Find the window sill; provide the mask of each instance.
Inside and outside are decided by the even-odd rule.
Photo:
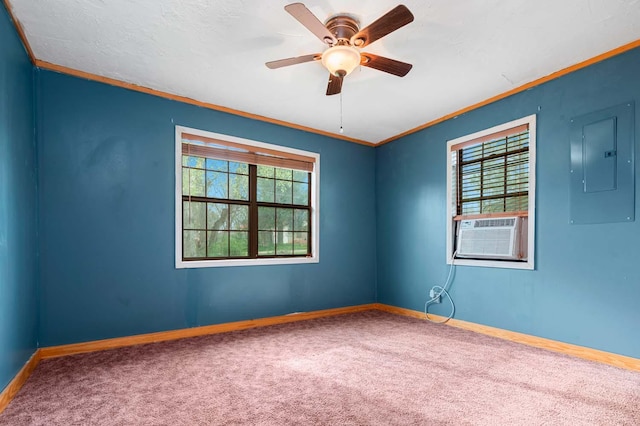
[[[180,259],[176,259],[176,269],[204,268],[219,267],[255,266],[280,265],[302,264],[319,263],[319,256],[313,256],[311,257],[299,257],[277,258],[247,259],[204,260],[198,261],[184,261]]]
[[[476,259],[456,258],[453,262],[456,266],[469,266],[486,267],[508,269],[533,270],[534,268],[533,262],[531,259],[525,262],[507,261],[492,260],[490,259],[482,260]],[[447,264],[452,264],[452,258],[450,256],[447,260]]]

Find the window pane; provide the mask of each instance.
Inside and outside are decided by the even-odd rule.
[[[249,207],[244,205],[230,205],[230,230],[248,230],[249,226]]]
[[[207,203],[207,229],[220,230],[228,230],[229,214],[229,205],[224,203]]]
[[[220,198],[224,199],[228,198],[228,174],[223,172],[207,172],[207,197],[216,198]]]
[[[293,203],[299,205],[308,205],[309,195],[309,188],[308,184],[304,183],[299,183],[293,182]]]
[[[483,166],[482,195],[485,196],[499,195],[504,194],[504,181],[505,167],[504,158],[499,158],[497,159],[485,161]]]
[[[260,177],[273,178],[275,177],[274,172],[275,174],[275,170],[274,167],[265,166],[261,165],[257,165],[257,175]]]
[[[508,150],[514,150],[527,147],[529,146],[529,134],[527,130],[525,132],[515,135],[508,137]]]
[[[309,178],[309,173],[307,172],[295,170],[293,172],[293,179],[294,181],[303,182],[307,182],[308,184]]]
[[[465,165],[461,166],[462,170],[461,195],[463,199],[466,199],[478,197],[481,195],[481,167],[480,163],[473,163],[475,164]]]
[[[183,229],[205,229],[205,222],[206,218],[205,214],[205,203],[199,202],[191,202],[183,201]]]
[[[469,161],[475,159],[481,158],[483,150],[482,149],[482,144],[478,144],[478,145],[471,146],[462,150],[462,161],[464,162]]]
[[[294,254],[308,254],[308,234],[306,233],[296,232],[294,235]]]
[[[188,166],[188,161],[189,157],[185,155],[183,155],[182,158],[182,166]]]
[[[183,233],[183,258],[190,258],[205,257],[205,231],[194,231],[185,230]]]
[[[510,197],[506,199],[506,207],[505,211],[524,211],[528,210],[528,196],[521,196],[517,197]]]
[[[204,169],[205,167],[205,159],[202,157],[189,156],[186,165],[193,168],[197,168]]]
[[[484,149],[483,156],[486,157],[497,154],[505,154],[507,146],[506,142],[506,138],[496,140],[485,143],[483,149]]]
[[[229,198],[237,200],[249,200],[249,176],[245,175],[229,174],[229,185],[230,193]]]
[[[293,255],[293,232],[277,232],[276,235],[277,239],[276,244],[276,255]]]
[[[205,175],[203,170],[188,169],[187,174],[189,176],[190,186],[190,195],[195,196],[205,196]]]
[[[258,254],[262,256],[275,255],[275,232],[271,231],[260,231],[258,234]]]
[[[234,173],[241,174],[245,174],[245,175],[249,174],[249,168],[248,164],[244,163],[233,162],[229,162],[229,172]]]
[[[276,203],[287,204],[292,204],[292,182],[280,180],[276,180]]]
[[[478,201],[474,201],[472,202],[467,202],[463,203],[462,208],[462,214],[479,214],[480,212],[480,202]]]
[[[257,202],[274,202],[274,179],[257,178]]]
[[[523,182],[519,183],[512,183],[508,184],[507,191],[507,193],[528,192],[528,182]]]
[[[293,231],[293,209],[288,209],[278,208],[276,214],[276,229],[279,231]]]
[[[275,219],[276,209],[269,207],[258,207],[258,230],[275,230]]]
[[[508,156],[507,173],[507,193],[528,191],[528,174],[529,170],[528,157],[528,152],[519,154]]]
[[[482,200],[482,206],[481,213],[485,213],[504,212],[504,199],[499,199]]]
[[[241,232],[233,231],[229,233],[230,235],[230,256],[238,257],[239,256],[244,257],[248,256],[249,252],[248,248],[249,244],[249,236],[248,232]]]
[[[208,231],[207,257],[229,257],[229,233],[226,231]]]
[[[296,209],[294,215],[294,231],[307,231],[309,226],[308,219],[309,215],[307,210]]]
[[[275,171],[275,175],[276,179],[287,180],[291,180],[292,176],[293,170],[289,169],[276,168]]]
[[[207,158],[206,161],[206,169],[211,170],[226,172],[228,171],[228,162],[224,160],[213,159]]]
[[[182,194],[185,195],[189,195],[189,169],[183,166],[182,171]]]

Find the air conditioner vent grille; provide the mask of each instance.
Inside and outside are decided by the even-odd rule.
[[[474,224],[474,228],[480,228],[501,227],[510,227],[514,226],[516,218],[506,218],[504,219],[492,219],[476,220]]]
[[[519,239],[522,220],[520,217],[506,217],[502,218],[467,219],[459,222],[459,227],[457,231],[456,253],[456,257],[466,258],[517,260],[522,258],[519,248]]]

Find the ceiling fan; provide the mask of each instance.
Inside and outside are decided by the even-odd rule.
[[[414,17],[405,5],[400,5],[385,14],[365,28],[360,29],[358,20],[347,14],[339,14],[331,17],[323,24],[303,3],[293,3],[285,6],[285,10],[289,13],[323,42],[330,47],[322,53],[312,54],[267,62],[266,67],[273,69],[313,61],[320,61],[330,72],[326,95],[340,94],[344,77],[354,70],[359,65],[369,67],[401,77],[405,76],[411,69],[413,65],[407,63],[369,53],[362,52],[359,50],[413,21]]]

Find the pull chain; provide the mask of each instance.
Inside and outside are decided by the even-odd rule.
[[[343,104],[342,91],[340,91],[340,127],[339,132],[342,134],[344,130],[343,129]]]

